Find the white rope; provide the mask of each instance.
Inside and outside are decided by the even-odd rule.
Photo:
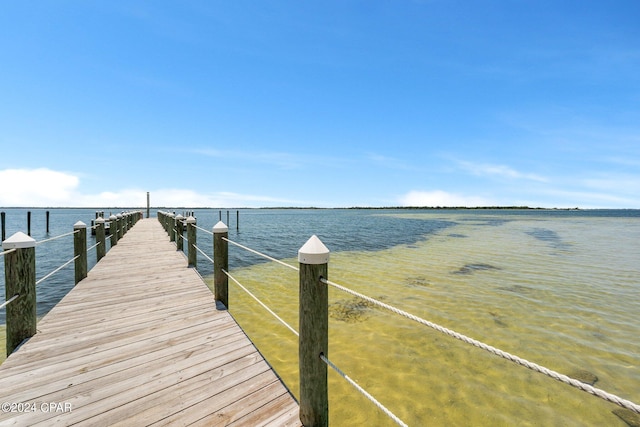
[[[452,337],[490,352],[505,359],[540,373],[567,384],[598,397],[640,414],[640,406],[630,401],[621,398],[615,395],[564,375],[491,346],[416,316],[404,311],[342,286],[321,277],[320,281],[350,294],[361,298],[383,308],[427,326]]]
[[[198,251],[207,259],[213,264],[214,263],[213,259],[210,258],[206,253],[201,250],[198,246],[194,245],[194,248]]]
[[[20,297],[20,294],[17,294],[13,296],[13,297],[6,301],[1,305],[0,304],[0,309],[4,308],[5,307],[10,303],[16,299]]]
[[[194,225],[196,229],[198,229],[202,231],[211,235],[215,234],[214,233],[210,231],[200,227],[196,225]]]
[[[87,253],[88,252],[95,248],[102,243],[100,242],[97,243],[87,249]]]
[[[36,287],[38,285],[45,280],[65,267],[72,262],[81,256],[78,255],[65,263],[56,269],[39,280],[35,282]]]
[[[300,334],[269,308],[238,281],[226,271],[223,269],[221,270],[234,282],[239,286],[250,296],[278,320],[292,332],[297,336]]]
[[[13,252],[17,250],[16,248],[11,248],[13,249],[10,249],[6,251],[0,252],[0,256],[2,256]]]
[[[382,411],[400,426],[409,427],[405,423],[378,401],[370,394],[349,377],[334,364],[322,354],[320,354],[320,358],[329,366],[333,369],[341,376],[361,393],[368,399],[377,407]]]
[[[74,234],[80,231],[79,229],[77,230],[75,230],[72,232],[67,233],[57,236],[51,238],[36,242],[36,245],[38,245],[64,237]]]
[[[222,239],[232,244],[248,251],[265,258],[297,271],[299,271],[299,268],[288,264],[276,259],[252,249],[235,242],[223,237]]]

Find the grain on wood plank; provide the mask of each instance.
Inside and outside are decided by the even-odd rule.
[[[266,403],[286,393],[279,387],[281,385],[277,382],[270,382],[261,387],[257,387],[252,393],[244,396],[225,407],[220,413],[224,414],[225,425],[230,424],[244,417],[258,408],[264,409]],[[208,426],[215,420],[220,418],[220,414],[209,414],[193,424],[195,426]],[[266,417],[271,414],[265,413]]]
[[[131,345],[126,352],[119,348],[114,350],[98,359],[91,355],[73,361],[61,362],[54,365],[36,366],[31,370],[14,375],[13,379],[8,379],[7,383],[12,385],[12,396],[23,398],[28,396],[18,396],[18,391],[27,391],[33,394],[35,388],[40,393],[44,393],[45,389],[55,387],[57,377],[63,379],[64,388],[70,385],[68,378],[73,378],[73,384],[81,383],[104,374],[109,375],[124,369],[141,366],[146,363],[182,352],[188,353],[189,357],[203,349],[210,350],[209,358],[226,350],[225,345],[232,343],[232,350],[245,344],[237,342],[243,339],[242,334],[233,329],[229,329],[229,333],[214,340],[211,336],[203,336],[201,341],[187,340],[182,341],[177,340],[169,347],[165,341],[154,345]],[[207,347],[210,342],[213,346],[212,350]]]
[[[157,220],[140,220],[94,268],[39,324],[38,333],[0,366],[0,400],[34,401],[38,399],[72,403],[73,412],[60,414],[52,413],[3,414],[0,423],[10,425],[66,424],[109,425],[116,418],[127,425],[143,412],[145,424],[174,422],[185,423],[185,413],[195,420],[225,418],[230,412],[235,419],[287,421],[296,411],[297,403],[227,311],[218,310],[210,290],[195,270],[186,267],[186,259],[167,238]],[[251,408],[240,409],[234,401],[254,401]]]
[[[278,426],[282,427],[289,426],[301,426],[298,411],[299,411],[297,403],[291,400],[288,395],[284,394],[274,400],[270,400],[267,404],[228,424],[228,427],[238,427],[243,426],[252,427],[257,425],[266,426]]]

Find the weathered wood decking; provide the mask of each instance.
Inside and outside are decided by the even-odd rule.
[[[300,425],[297,403],[228,312],[216,309],[214,297],[195,270],[186,267],[186,260],[170,241],[156,219],[141,220],[126,234],[70,293],[38,323],[36,334],[0,366],[0,425],[109,425],[270,425]]]

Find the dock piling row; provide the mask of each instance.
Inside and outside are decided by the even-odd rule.
[[[18,232],[2,242],[3,251],[9,251],[4,254],[5,274],[6,328],[6,349],[8,357],[23,342],[35,334],[36,330],[36,280],[35,276],[36,266],[35,254],[36,240],[22,232]],[[73,225],[74,269],[74,285],[88,276],[87,259],[87,225],[79,221]],[[119,238],[142,217],[142,212],[126,212],[109,218],[111,225],[111,243],[113,247]],[[105,228],[106,220],[100,217],[96,219],[97,261],[105,256]]]

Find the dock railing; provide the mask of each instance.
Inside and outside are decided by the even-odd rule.
[[[158,218],[173,241],[182,240],[182,221],[186,224],[189,244],[187,257],[189,266],[196,267],[197,251],[214,265],[214,292],[216,300],[229,307],[228,292],[228,279],[230,279],[298,337],[300,388],[299,404],[301,422],[306,426],[327,426],[329,418],[327,376],[327,366],[331,368],[361,393],[398,425],[407,426],[404,422],[346,374],[328,358],[328,286],[364,300],[374,305],[433,329],[451,337],[472,345],[524,367],[540,373],[640,415],[640,405],[588,384],[519,357],[424,319],[336,283],[328,279],[328,265],[330,252],[315,234],[298,250],[298,267],[286,263],[228,239],[228,227],[220,220],[211,231],[197,226],[195,217],[186,218],[158,210]],[[229,273],[228,258],[228,243],[299,272],[299,330],[294,329]],[[196,244],[196,229],[213,236],[212,258]]]
[[[37,299],[36,287],[72,263],[74,264],[74,285],[78,283],[88,275],[88,254],[91,250],[96,249],[96,260],[99,261],[106,253],[105,224],[111,222],[111,246],[117,244],[118,236],[122,237],[142,216],[142,212],[127,212],[110,217],[108,221],[101,217],[97,218],[93,227],[89,227],[80,220],[73,225],[73,231],[39,241],[21,232],[17,232],[2,242],[2,249],[0,256],[4,256],[5,276],[5,302],[0,305],[0,309],[6,309],[6,356],[10,355],[26,340],[36,333],[37,316],[36,303]],[[36,246],[73,235],[73,246],[74,256],[36,281]],[[87,249],[87,229],[96,229],[96,243]]]
[[[301,422],[306,426],[327,426],[329,417],[327,376],[327,366],[333,369],[399,425],[407,425],[353,380],[328,358],[328,285],[364,300],[377,306],[540,373],[636,413],[640,415],[640,405],[511,354],[441,326],[329,280],[328,267],[330,252],[314,234],[298,251],[298,266],[293,266],[229,239],[227,225],[220,221],[210,231],[197,226],[196,218],[190,215],[186,218],[159,210],[158,219],[178,249],[184,249],[180,246],[187,239],[187,265],[197,268],[197,253],[201,254],[214,266],[214,293],[216,301],[229,308],[228,278],[247,293],[298,337],[300,388],[299,402]],[[74,224],[73,231],[37,242],[20,231],[4,241],[0,255],[4,257],[6,299],[0,309],[6,309],[7,338],[7,356],[11,353],[36,332],[36,286],[74,262],[75,284],[87,276],[87,253],[96,247],[96,260],[105,256],[106,242],[104,230],[106,219],[99,218],[95,221],[96,243],[87,249],[87,226],[81,222]],[[287,323],[229,273],[229,244],[299,272],[299,324],[297,330]],[[36,281],[36,246],[73,235],[74,257]],[[110,217],[112,247],[143,216],[142,212],[128,212]],[[212,247],[205,251],[197,245],[197,229],[212,235]],[[182,225],[186,225],[186,239]]]

